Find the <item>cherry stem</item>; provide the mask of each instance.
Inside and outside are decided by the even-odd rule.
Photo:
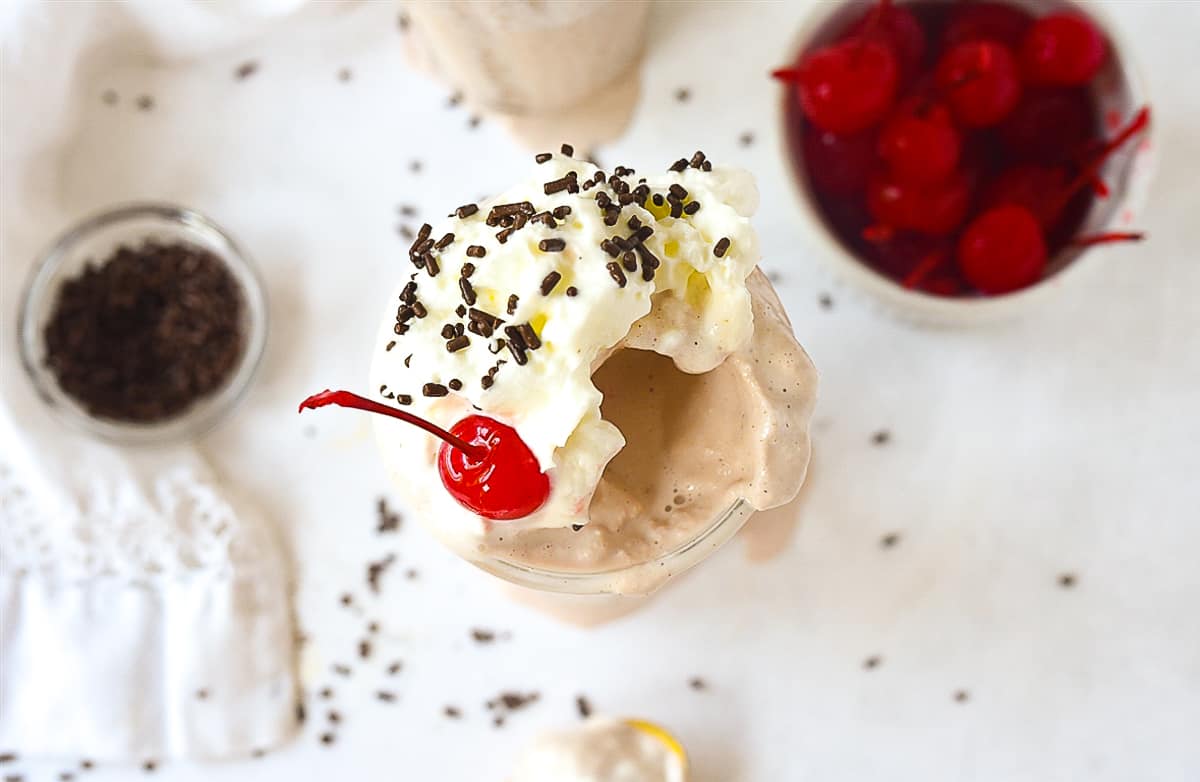
[[[799,81],[800,77],[800,70],[797,68],[782,68],[771,71],[771,77],[788,83],[794,83]]]
[[[1147,105],[1141,109],[1130,123],[1116,136],[1110,141],[1103,145],[1094,157],[1068,185],[1055,204],[1055,212],[1060,211],[1081,188],[1089,185],[1098,179],[1098,171],[1106,159],[1133,136],[1147,127],[1150,119],[1150,110]]]
[[[923,257],[902,282],[902,286],[907,289],[913,289],[917,287],[942,263],[946,256],[946,252],[940,249],[932,252]]]
[[[1136,242],[1144,240],[1147,236],[1142,232],[1109,232],[1083,237],[1079,237],[1071,241],[1071,246],[1085,247],[1099,244],[1121,242]]]
[[[474,460],[483,459],[489,452],[489,448],[469,443],[445,430],[411,413],[373,401],[357,394],[343,390],[333,391],[327,389],[311,396],[300,403],[298,412],[333,405],[363,410],[399,419],[416,426],[437,437]]]

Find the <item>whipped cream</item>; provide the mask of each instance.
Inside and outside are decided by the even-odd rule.
[[[606,465],[626,442],[620,431],[600,416],[602,398],[591,373],[618,347],[651,349],[672,358],[681,371],[707,373],[750,342],[754,329],[753,309],[746,281],[759,259],[758,241],[748,219],[757,207],[757,191],[748,172],[709,166],[698,153],[693,162],[665,172],[615,170],[609,177],[590,164],[562,154],[544,156],[528,179],[488,202],[461,208],[438,228],[424,227],[410,254],[417,266],[395,291],[379,334],[370,383],[380,396],[447,428],[476,409],[514,427],[552,479],[551,497],[535,514],[502,525],[508,531],[587,526],[590,501]],[[387,466],[412,506],[442,539],[464,552],[476,551],[494,525],[459,506],[442,488],[434,462],[439,442],[395,421],[379,417],[375,426]]]
[[[521,754],[509,782],[687,782],[687,757],[674,738],[656,725],[636,720],[623,721],[605,718],[592,718],[578,728],[546,734],[538,739]]]

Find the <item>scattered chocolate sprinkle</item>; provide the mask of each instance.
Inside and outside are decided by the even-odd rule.
[[[255,74],[259,68],[259,62],[251,60],[242,63],[236,68],[234,73],[235,79],[241,81],[246,79]]]
[[[891,434],[887,429],[877,431],[873,434],[871,440],[873,445],[880,446],[888,444],[891,439]]]
[[[426,307],[419,300],[413,302],[412,306],[414,313],[419,320],[426,317],[428,313]]]
[[[17,754],[13,752],[5,752],[0,754],[0,764],[4,764],[11,763],[15,762],[18,758]]]
[[[430,277],[435,277],[440,271],[440,266],[435,257],[431,255],[427,255],[425,258],[425,265]]]
[[[562,275],[556,271],[552,271],[542,280],[540,287],[541,294],[544,296],[549,295],[554,289],[560,280]]]
[[[708,686],[705,680],[699,677],[694,677],[690,679],[688,683],[691,688],[696,691],[701,691],[706,690]]]
[[[434,249],[442,250],[454,241],[455,237],[454,233],[447,233],[434,244]]]
[[[415,159],[410,162],[409,166],[409,170],[413,173],[420,173],[423,168],[423,162],[417,159]]]
[[[358,652],[361,659],[366,660],[370,658],[372,650],[372,646],[369,640],[363,638],[358,645]]]
[[[531,202],[526,201],[497,205],[490,210],[485,222],[490,226],[500,225],[500,218],[515,216],[519,214],[523,214],[527,216],[533,215],[536,211]]]
[[[574,149],[572,145],[564,143],[561,147],[561,151],[563,155],[570,157],[574,156]]]
[[[72,782],[75,778],[74,772],[64,771],[59,773],[57,777],[60,782]]]
[[[412,396],[408,394],[398,394],[393,398],[398,404],[405,405],[410,405],[412,402]]]
[[[350,593],[343,593],[340,597],[340,602],[342,606],[347,607],[351,606],[354,602],[353,597]]]
[[[579,715],[581,718],[586,719],[591,716],[593,710],[589,700],[583,695],[578,695],[576,698],[576,704]]]
[[[467,125],[469,129],[477,129],[482,122],[482,118],[478,115],[470,115],[467,121]]]
[[[886,548],[891,548],[898,544],[901,536],[897,533],[888,533],[881,538],[880,543],[881,547]]]
[[[391,703],[397,701],[397,696],[392,692],[384,690],[380,690],[375,693],[377,699],[382,702]]]
[[[636,254],[632,251],[625,251],[622,255],[622,264],[625,270],[629,272],[635,272],[638,267]]]
[[[563,220],[570,214],[572,210],[569,205],[561,205],[552,210],[551,213],[556,219]]]
[[[369,590],[376,594],[380,594],[380,580],[385,571],[395,563],[397,557],[393,554],[389,554],[382,559],[372,562],[368,562],[366,579]]]
[[[139,111],[149,111],[153,109],[155,105],[155,101],[153,97],[149,95],[140,95],[136,100],[136,106]]]
[[[691,95],[690,89],[686,87],[680,87],[675,92],[675,99],[680,103],[686,102],[690,99]]]
[[[493,717],[493,727],[499,728],[504,725],[505,719],[503,715],[497,715]]]
[[[319,695],[323,700],[329,700],[333,698],[334,692],[331,687],[325,687],[320,690]]]
[[[342,719],[341,715],[338,711],[334,710],[329,710],[326,715],[328,722],[335,725],[341,723]]]
[[[423,395],[427,397],[445,397],[448,393],[446,387],[440,384],[431,382],[423,385],[422,390]]]
[[[394,327],[394,333],[397,335],[404,335],[408,331],[408,327],[405,325],[400,323],[396,323]]]
[[[463,385],[462,381],[456,378],[454,378],[449,381],[448,385],[451,390],[458,391],[462,389]]]
[[[411,242],[414,239],[415,235],[411,228],[406,225],[398,225],[397,231],[401,238]]]
[[[197,245],[148,241],[139,246],[120,246],[99,265],[89,264],[76,276],[61,282],[52,314],[43,331],[47,364],[62,389],[94,416],[138,423],[158,422],[183,413],[198,400],[218,390],[234,370],[244,350],[243,317],[244,297],[240,286],[220,257]]]
[[[463,92],[456,90],[447,97],[447,108],[454,108],[460,105],[463,100]]]
[[[267,753],[267,750],[262,748],[256,748],[251,751],[251,757],[256,759],[264,757]]]
[[[148,773],[154,772],[157,768],[157,762],[154,760],[147,760],[143,762],[142,767],[143,770]]]
[[[398,211],[402,216],[413,217],[417,215],[418,211],[414,206],[406,204],[402,204],[397,207]]]
[[[537,350],[542,344],[536,331],[529,322],[516,325],[515,329],[523,346],[530,350]],[[513,336],[506,328],[505,332],[512,340]]]
[[[469,338],[464,335],[459,335],[450,340],[446,344],[447,352],[454,353],[469,346],[470,342]]]
[[[686,199],[688,195],[688,191],[677,183],[672,183],[668,189],[670,194],[679,199]]]
[[[681,217],[683,213],[683,207],[681,202],[676,199],[669,199],[670,203],[670,215],[672,218],[677,219]]]
[[[969,693],[965,690],[957,690],[954,694],[954,700],[959,703],[963,703],[969,700]]]
[[[552,159],[553,156],[552,153],[538,153],[535,157],[535,162],[540,165]]]
[[[95,766],[94,762],[89,759],[83,759],[80,763],[81,769],[86,770],[92,770]]]
[[[485,390],[491,388],[494,384],[494,379],[490,376],[483,376],[480,380],[481,387]]]
[[[706,156],[703,152],[698,150],[692,157],[689,162],[688,165],[693,168],[700,168],[706,160]]]
[[[377,634],[380,630],[380,624],[376,621],[370,621],[367,626],[367,631],[372,634]]]
[[[195,697],[200,700],[206,700],[209,696],[209,692],[207,688],[199,688],[195,693]]]
[[[683,172],[688,166],[688,160],[684,158],[681,158],[671,165],[668,170],[674,172]]]
[[[873,655],[866,658],[863,663],[864,669],[871,670],[877,668],[882,662],[882,658],[876,655]]]
[[[352,70],[344,67],[338,70],[337,76],[338,80],[342,82],[347,82],[351,80],[353,75]]]
[[[454,706],[448,705],[443,708],[443,714],[448,718],[457,720],[462,718],[461,710]]]
[[[684,214],[693,215],[700,210],[701,206],[700,202],[696,201],[692,201],[684,205],[682,210]]]
[[[506,341],[502,338],[496,340],[494,344],[488,346],[488,351],[494,355],[502,351],[506,346]]]
[[[483,258],[486,254],[486,250],[483,246],[477,245],[469,245],[466,251],[466,256],[474,258]]]
[[[403,667],[403,663],[400,661],[393,661],[386,669],[388,675],[396,675],[402,671]],[[409,570],[408,574],[416,573],[413,570]]]
[[[636,250],[642,261],[642,276],[644,281],[652,281],[655,275],[655,270],[659,267],[661,263],[659,259],[643,245],[637,245]]]
[[[749,147],[755,142],[755,134],[750,131],[745,131],[739,135],[738,142],[743,147]]]
[[[560,238],[552,238],[539,241],[538,248],[544,252],[560,252],[564,250],[566,246],[566,244],[564,240]]]
[[[834,302],[832,296],[827,293],[821,293],[818,298],[818,303],[821,308],[827,310],[832,309]]]
[[[506,344],[518,366],[527,364],[528,360],[526,352],[524,348],[511,341]]]
[[[115,105],[119,99],[118,93],[112,89],[107,89],[102,93],[101,98],[102,102],[110,106]]]
[[[511,692],[502,692],[499,696],[499,702],[507,709],[511,711],[516,711],[536,702],[540,699],[540,694],[536,692],[525,694]]]
[[[517,229],[516,227],[507,227],[496,233],[496,237],[500,244],[505,244],[507,240]]]
[[[581,524],[572,524],[571,527],[574,532],[578,532],[582,530],[585,526]]]
[[[514,314],[517,308],[519,300],[518,296],[515,294],[511,294],[508,299],[506,311],[508,315]]]
[[[475,642],[486,644],[493,642],[497,637],[493,631],[481,628],[475,628],[471,630],[471,636]]]
[[[406,356],[403,362],[406,368],[410,368],[410,364],[413,354],[408,354],[410,355]]]
[[[1064,573],[1059,576],[1058,583],[1062,588],[1067,589],[1073,588],[1076,584],[1077,578],[1073,573]]]
[[[390,352],[394,347],[397,341],[394,340],[390,340],[385,347],[385,352]]]
[[[719,258],[724,257],[730,246],[730,240],[726,237],[724,237],[718,241],[714,247],[713,252],[715,256]]]
[[[701,166],[701,170],[705,172],[710,172],[712,169],[712,163],[706,159]]]
[[[324,745],[331,745],[335,742],[336,738],[334,734],[328,732],[320,735],[319,740]]]
[[[350,666],[343,664],[335,664],[331,666],[332,672],[340,676],[349,677],[352,672]]]

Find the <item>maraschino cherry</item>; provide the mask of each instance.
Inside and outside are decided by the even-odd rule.
[[[970,204],[971,188],[969,179],[961,170],[953,173],[944,181],[926,185],[916,185],[903,182],[889,172],[877,172],[870,180],[867,190],[867,205],[872,218],[879,224],[894,229],[911,230],[931,236],[944,236],[953,232],[963,222]]]
[[[1004,205],[985,211],[969,223],[958,242],[958,263],[966,279],[981,292],[992,294],[1008,293],[1031,285],[1041,277],[1047,260],[1047,250],[1041,228],[1036,219],[1028,210],[1018,206]]]
[[[874,40],[854,39],[824,47],[805,57],[797,68],[776,69],[772,74],[775,78],[796,84],[800,105],[805,115],[816,125],[831,132],[842,134],[856,133],[877,124],[890,110],[894,101],[898,82],[898,63],[895,55],[889,46]]]
[[[926,45],[925,34],[919,22],[909,9],[897,5],[891,0],[879,0],[847,32],[846,38],[878,41],[890,47],[898,59],[903,75],[910,76],[915,73],[924,56]]]
[[[1091,137],[1096,124],[1096,113],[1091,99],[1084,88],[1036,88],[1026,90],[1016,107],[996,128],[1008,151],[1020,159],[1041,162],[1060,162],[1079,149]]]
[[[872,168],[875,163],[876,145],[876,133],[870,130],[850,135],[840,135],[811,126],[803,130],[803,153],[809,164],[809,173],[816,186],[829,193],[845,195],[861,192],[865,187]]]
[[[945,49],[961,43],[972,41],[990,40],[1003,45],[1014,51],[1019,48],[1027,32],[1034,22],[1033,17],[1018,7],[1001,2],[972,2],[955,4],[942,35],[942,43]]]
[[[443,484],[456,501],[481,517],[495,521],[509,521],[527,516],[539,509],[549,499],[550,478],[542,472],[536,458],[513,428],[486,416],[474,414],[461,419],[447,431],[408,412],[379,403],[350,392],[325,390],[304,400],[299,407],[300,411],[333,405],[359,409],[396,418],[419,427],[442,440],[437,459],[438,470]]]
[[[1023,78],[1030,84],[1064,86],[1078,86],[1090,82],[1103,65],[1107,55],[1107,47],[1103,36],[1089,20],[1078,14],[1066,13],[1054,13],[1038,19],[1026,35],[1019,50]]]
[[[949,109],[939,102],[916,97],[902,102],[886,121],[880,131],[878,154],[889,166],[893,175],[901,181],[916,184],[929,184],[945,180],[955,169],[959,160],[961,145],[960,135],[953,123]]]
[[[985,41],[969,41],[952,46],[941,56],[935,71],[935,80],[940,93],[946,98],[959,122],[965,126],[976,128],[992,126],[1004,119],[1015,107],[1021,95],[1021,84],[1015,59],[1007,48],[997,42]]]

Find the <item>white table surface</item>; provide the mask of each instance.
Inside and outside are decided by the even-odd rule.
[[[1095,259],[1106,268],[1065,292],[1056,306],[1012,324],[973,331],[928,331],[897,323],[832,283],[815,266],[796,227],[774,128],[777,87],[767,77],[805,10],[804,3],[679,3],[657,9],[640,110],[626,139],[597,151],[605,165],[661,166],[696,148],[757,173],[764,201],[757,223],[768,268],[822,377],[811,488],[800,533],[780,559],[750,566],[736,541],[632,617],[592,631],[566,627],[505,600],[492,581],[437,546],[410,517],[397,535],[375,535],[375,500],[390,493],[362,416],[348,413],[294,414],[297,401],[314,389],[363,386],[378,317],[406,261],[396,205],[413,204],[426,219],[501,187],[532,162],[494,124],[471,128],[464,110],[447,108],[447,90],[406,68],[394,7],[390,3],[317,5],[250,42],[184,63],[159,64],[117,54],[84,75],[94,97],[62,155],[60,187],[77,214],[130,198],[170,198],[207,212],[239,239],[268,276],[272,331],[263,370],[244,405],[202,444],[223,475],[252,494],[285,529],[298,562],[297,612],[310,640],[302,662],[309,693],[308,722],[295,743],[258,760],[212,766],[162,765],[154,777],[163,780],[502,780],[516,749],[540,730],[573,722],[581,692],[602,712],[651,718],[673,728],[690,750],[700,782],[812,780],[1194,780],[1200,777],[1200,359],[1200,93],[1193,68],[1200,2],[1109,2],[1134,44],[1152,88],[1162,167],[1141,222],[1151,240]],[[537,690],[542,699],[495,729],[483,703],[501,690]],[[365,563],[394,551],[398,558],[378,597],[365,589]],[[65,762],[0,767],[41,781],[72,765]],[[356,659],[369,619],[383,625],[370,661]],[[330,704],[343,716],[332,747],[319,743]],[[473,626],[512,634],[488,646],[469,638]],[[100,768],[86,777],[98,781],[142,775],[128,768]],[[259,72],[239,83],[232,71],[247,58],[259,61]],[[152,112],[134,109],[140,92],[156,97]],[[122,96],[116,107],[98,98],[110,86]],[[329,704],[311,695],[326,684],[336,691]],[[880,428],[893,434],[884,448],[870,442]],[[460,722],[441,716],[448,703],[463,710]],[[349,679],[329,672],[340,661],[353,667]],[[377,701],[379,688],[396,692],[398,703]],[[383,669],[399,658],[405,670],[392,678]],[[339,605],[344,591],[355,595],[356,610]]]

